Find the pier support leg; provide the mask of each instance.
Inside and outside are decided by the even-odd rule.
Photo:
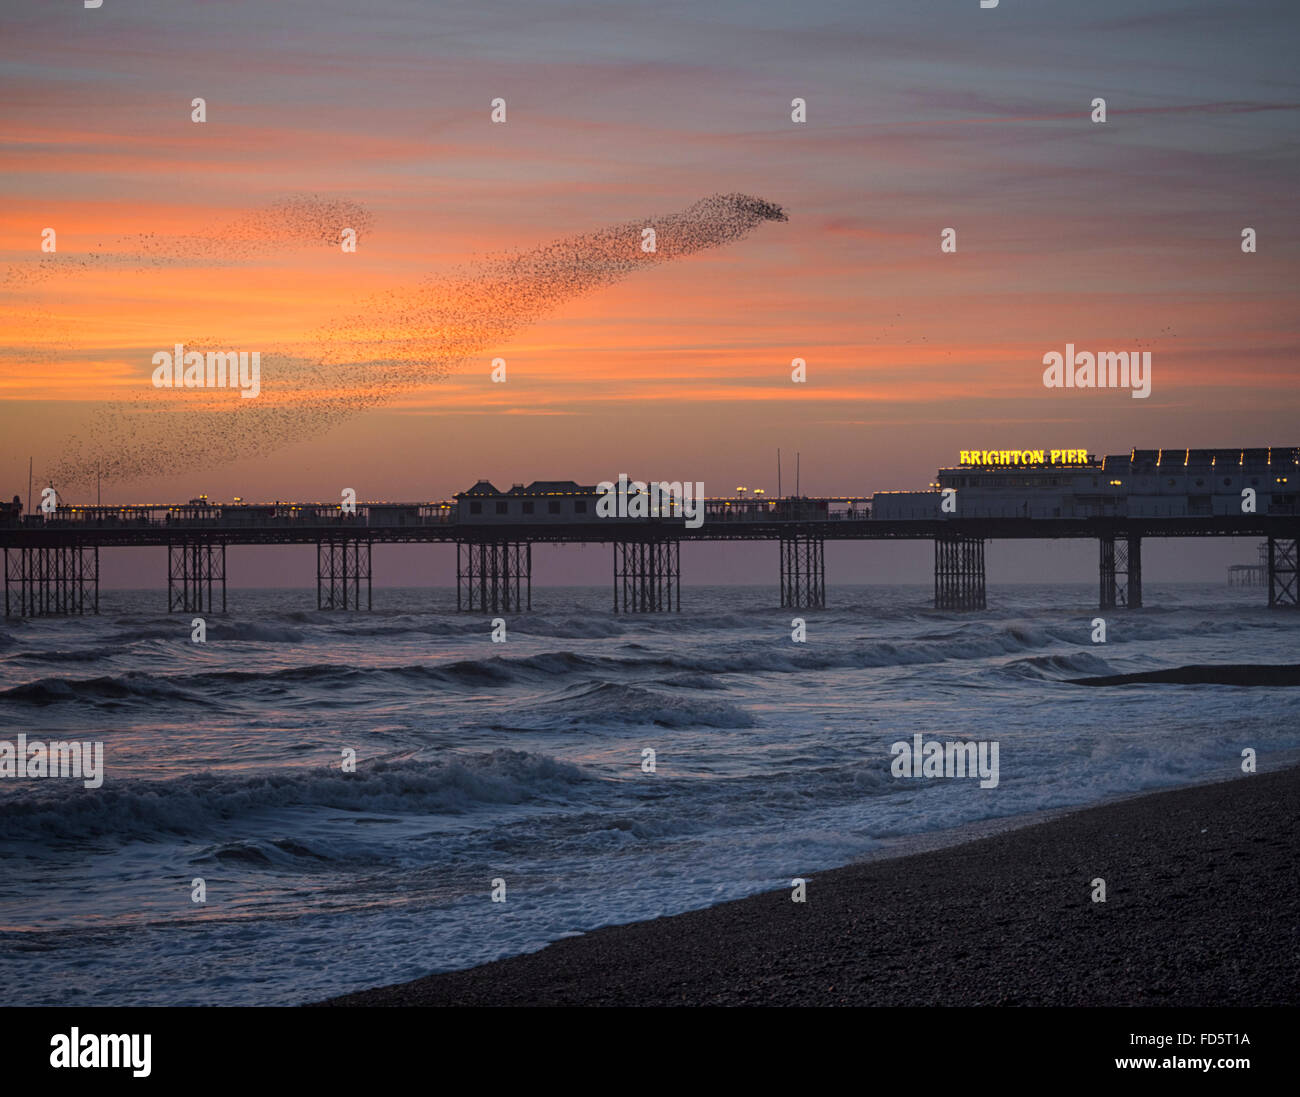
[[[214,612],[214,586],[219,584],[221,612],[226,613],[226,547],[224,543],[193,539],[168,542],[168,612]]]
[[[680,612],[680,542],[673,540],[651,541],[615,541],[614,572],[614,613]]]
[[[1281,538],[1269,537],[1267,548],[1267,568],[1270,606],[1300,608],[1300,583],[1297,576],[1298,538]]]
[[[1136,535],[1107,536],[1100,540],[1100,605],[1101,609],[1116,608],[1141,608],[1142,602],[1141,537]]]
[[[457,610],[463,612],[488,613],[531,611],[531,542],[483,541],[482,542],[457,542]]]
[[[935,608],[943,610],[986,609],[984,539],[957,534],[935,537]]]
[[[782,532],[779,543],[780,565],[781,603],[782,608],[818,609],[825,608],[824,538],[813,534]]]
[[[22,617],[99,614],[99,563],[98,546],[87,546],[75,543],[65,544],[4,548],[5,597],[5,615]]]
[[[359,538],[334,538],[317,542],[318,609],[361,610],[362,582],[365,586],[366,611],[372,609],[372,591],[371,540]]]

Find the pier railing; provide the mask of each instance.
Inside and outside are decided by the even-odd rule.
[[[206,530],[287,529],[328,526],[350,529],[429,528],[461,524],[476,528],[483,525],[533,525],[533,520],[483,522],[476,518],[460,519],[455,501],[417,504],[357,503],[354,512],[345,513],[340,504],[298,503],[204,506],[176,504],[118,506],[60,506],[50,513],[0,514],[0,529],[39,530]],[[742,523],[809,522],[869,519],[870,509],[867,499],[772,499],[718,498],[704,500],[704,519],[708,522]],[[580,519],[585,525],[597,520],[589,516]],[[550,520],[547,525],[564,525],[565,521]]]

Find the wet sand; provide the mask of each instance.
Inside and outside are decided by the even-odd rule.
[[[1228,685],[1246,687],[1300,686],[1300,665],[1292,664],[1266,665],[1222,664],[1218,665],[1195,665],[1108,676],[1096,676],[1069,680],[1070,684],[1094,686],[1108,686],[1149,683],[1196,685]]]
[[[325,1005],[1220,1005],[1297,1004],[1300,992],[1300,768],[1141,796],[941,850],[808,874],[806,903],[794,903],[788,888],[675,916],[598,930],[523,956],[336,998]],[[1093,902],[1091,880],[1105,879],[1106,902]]]

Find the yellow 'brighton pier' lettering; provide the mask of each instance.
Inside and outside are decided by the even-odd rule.
[[[974,450],[960,451],[960,465],[1086,465],[1088,458],[1086,449],[1054,449],[1052,450],[1014,450],[994,451]]]

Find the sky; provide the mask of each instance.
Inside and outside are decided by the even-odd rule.
[[[1300,8],[1289,2],[1003,0],[987,11],[976,0],[696,3],[197,2],[105,0],[101,5],[0,2],[0,495],[25,494],[29,456],[39,486],[100,445],[147,441],[153,459],[131,476],[111,476],[100,486],[105,503],[210,498],[331,500],[347,485],[362,499],[440,500],[484,477],[503,487],[536,479],[692,479],[719,495],[740,484],[775,491],[776,450],[801,454],[803,492],[839,495],[923,487],[963,449],[1224,447],[1297,444],[1297,78],[1294,63]],[[403,338],[391,316],[503,257],[618,226],[652,223],[713,195],[746,194],[781,206],[788,218],[560,299],[414,382],[384,387],[381,401],[354,413],[261,419],[274,406],[311,411],[320,401],[291,363],[333,355],[341,403]],[[152,389],[153,354],[179,344],[266,351],[260,400],[213,402],[223,438],[177,393]],[[1152,352],[1152,392],[1045,389],[1042,356],[1065,346]],[[1254,561],[1253,543],[1169,547],[1165,577],[1221,576],[1228,561]],[[1090,582],[1096,546],[1007,546],[1010,574],[1050,580],[1072,552]],[[840,580],[925,580],[929,559],[884,550],[843,559]],[[249,581],[312,580],[286,551]],[[105,564],[110,584],[157,580],[160,566]],[[699,552],[698,582],[736,577],[724,553]],[[775,549],[743,557],[746,578],[775,582]],[[366,323],[367,354],[349,361],[336,336]],[[392,564],[392,582],[433,581],[415,558]],[[269,210],[313,210],[286,231],[266,228]],[[340,218],[362,225],[354,254],[335,243]],[[95,484],[55,483],[68,501],[93,500]],[[550,568],[557,582],[591,571],[587,562]],[[56,229],[57,253],[41,253],[43,229]],[[807,382],[791,382],[791,359],[807,362]],[[956,252],[940,251],[943,229],[956,229]],[[507,361],[506,383],[491,381],[493,359]],[[1241,251],[1245,227],[1256,230],[1257,252]],[[506,123],[491,121],[495,98],[506,100]],[[794,98],[806,101],[806,122],[791,120]]]

